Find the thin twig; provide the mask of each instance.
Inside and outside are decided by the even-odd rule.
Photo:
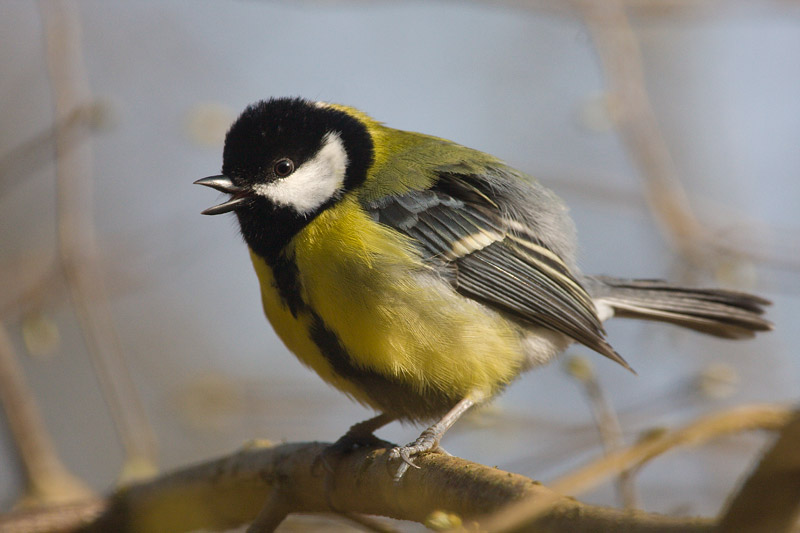
[[[41,1],[39,5],[45,30],[48,67],[55,103],[58,227],[58,239],[61,264],[94,367],[126,453],[126,465],[145,465],[130,475],[134,478],[151,474],[157,464],[154,433],[147,419],[124,359],[112,317],[103,273],[98,262],[99,252],[91,213],[92,197],[91,175],[92,157],[87,128],[72,127],[65,129],[58,128],[78,108],[92,100],[80,46],[80,20],[76,6],[71,1]]]
[[[9,513],[0,515],[0,532],[5,533],[73,533],[80,527],[90,523],[98,517],[107,507],[107,500],[99,498],[94,498],[85,501],[69,504],[48,506],[44,508],[26,509],[17,509]]]
[[[625,5],[621,0],[605,0],[601,2],[580,2],[581,13],[593,37],[606,77],[620,134],[635,162],[644,181],[646,199],[661,229],[678,251],[694,264],[705,265],[709,259],[706,245],[710,240],[705,229],[693,212],[688,197],[677,175],[669,149],[662,135],[646,89],[641,53],[637,39],[629,21]]]
[[[0,320],[9,318],[12,314],[17,315],[19,311],[38,306],[47,298],[57,293],[62,282],[60,272],[56,266],[53,252],[49,247],[45,249],[28,250],[25,254],[21,254],[0,265],[0,311]]]
[[[616,413],[606,397],[591,365],[585,358],[574,356],[567,363],[570,374],[578,380],[582,385],[593,415],[606,455],[623,448],[623,435],[620,423]],[[624,508],[631,509],[638,507],[638,500],[634,483],[634,472],[628,468],[619,472],[617,484],[618,496]]]
[[[557,494],[574,495],[588,490],[624,470],[639,468],[657,456],[681,446],[699,445],[713,438],[728,434],[751,430],[779,430],[793,417],[793,410],[789,407],[774,405],[755,405],[736,408],[701,418],[680,429],[656,435],[630,447],[603,457],[549,484],[550,488]],[[552,498],[517,502],[507,507],[495,515],[480,521],[488,530],[495,531],[512,530],[548,513],[557,502]]]
[[[77,106],[66,115],[44,130],[28,138],[15,147],[0,155],[0,194],[13,183],[22,183],[26,177],[33,175],[36,166],[47,163],[52,152],[52,147],[57,141],[57,133],[76,128],[85,128],[96,129],[102,121],[103,107],[100,103],[94,102]],[[70,141],[81,141],[78,136],[68,136]],[[70,148],[67,144],[63,148]]]
[[[4,324],[0,321],[0,401],[6,413],[8,424],[19,452],[26,474],[27,485],[25,494],[19,503],[26,507],[63,504],[87,499],[93,497],[92,491],[81,481],[69,472],[58,456],[54,445],[40,414],[36,400],[27,385],[13,346],[9,338]]]
[[[758,466],[744,483],[723,514],[718,529],[719,533],[776,533],[794,531],[800,511],[800,434],[800,412],[786,425],[777,440],[763,457]]]
[[[591,489],[604,480],[622,470],[640,468],[654,458],[678,447],[697,446],[712,439],[728,434],[752,430],[777,430],[782,428],[792,416],[793,411],[791,407],[776,405],[754,405],[735,408],[706,416],[676,430],[659,433],[629,447],[604,457],[553,482],[550,487],[561,493],[575,495]]]

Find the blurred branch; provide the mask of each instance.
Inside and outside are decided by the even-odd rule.
[[[590,362],[585,357],[573,356],[567,362],[568,372],[582,385],[591,409],[594,420],[600,434],[605,453],[609,454],[622,448],[623,444],[622,429],[617,415],[604,393]],[[629,469],[619,470],[617,486],[618,495],[623,507],[627,509],[638,508],[638,500],[635,489],[633,472]]]
[[[741,0],[604,0],[490,0],[481,2],[515,8],[544,11],[568,17],[582,16],[592,35],[609,88],[611,109],[621,136],[643,179],[647,204],[652,215],[667,240],[683,258],[693,265],[712,270],[730,261],[746,257],[777,268],[797,270],[800,266],[795,256],[773,246],[766,250],[762,238],[754,249],[737,231],[734,238],[720,238],[719,228],[708,227],[708,220],[698,219],[675,169],[668,145],[661,132],[647,92],[641,50],[628,15],[638,17],[718,15],[740,8],[751,14],[754,8],[777,9],[786,12],[798,6],[797,2],[775,0],[771,2],[749,2]]]
[[[639,43],[627,14],[644,3],[621,0],[571,0],[579,9],[592,34],[603,68],[612,99],[612,110],[620,133],[644,181],[646,201],[661,231],[682,257],[692,265],[714,270],[730,259],[752,258],[775,266],[797,269],[799,264],[793,255],[791,260],[780,250],[764,250],[763,241],[755,248],[742,240],[740,231],[734,232],[734,238],[721,236],[719,228],[708,227],[708,222],[697,217],[677,173],[668,145],[662,134],[648,94]],[[655,6],[679,5],[709,8],[715,2],[698,0],[682,2],[649,2]]]
[[[5,153],[0,155],[0,194],[4,194],[14,181],[15,176],[26,177],[31,175],[38,165],[49,161],[53,145],[57,143],[58,133],[76,129],[96,129],[105,122],[107,113],[105,106],[99,102],[89,102],[75,107],[49,127],[21,143]],[[72,147],[68,143],[81,140],[79,136],[68,135],[61,148],[67,150]]]
[[[0,156],[0,195],[5,194],[7,188],[31,176],[39,165],[49,163],[52,159],[53,147],[61,143],[62,150],[71,150],[75,142],[88,141],[88,135],[72,134],[72,131],[94,132],[109,122],[110,112],[107,105],[99,101],[77,106],[64,117],[56,120],[48,128],[29,138]],[[0,319],[6,317],[22,308],[39,306],[47,297],[51,298],[63,288],[60,269],[51,247],[29,249],[0,266]],[[64,138],[63,143],[59,139],[59,134]]]
[[[14,349],[4,325],[0,321],[0,402],[5,411],[9,426],[26,472],[26,491],[19,503],[25,507],[32,507],[61,504],[89,498],[94,495],[87,486],[69,472],[59,459],[52,441],[43,422],[35,399],[28,388]]]
[[[611,95],[617,126],[644,180],[646,199],[663,232],[682,255],[695,265],[707,265],[712,258],[709,253],[714,247],[703,225],[693,213],[688,197],[677,176],[668,146],[661,133],[647,91],[638,41],[629,21],[624,3],[620,0],[605,0],[601,2],[581,2],[581,13],[593,36],[603,67]]]
[[[734,227],[713,228],[709,236],[723,255],[730,257],[747,257],[761,265],[775,269],[793,272],[800,271],[800,258],[796,252],[800,247],[800,228],[785,228],[768,225],[759,220],[745,220]],[[649,211],[640,193],[627,188],[610,186],[608,178],[594,170],[587,170],[582,172],[573,172],[568,176],[555,175],[539,177],[541,182],[560,193],[588,199],[594,204],[600,203],[610,208]],[[707,198],[699,198],[705,213],[711,211],[715,220],[734,220],[741,217],[742,213],[731,207],[720,205]]]
[[[739,8],[747,9],[751,13],[754,8],[768,9],[770,8],[785,9],[787,5],[791,7],[797,4],[795,0],[776,0],[756,2],[749,0],[618,0],[634,16],[650,17],[669,16],[694,16],[711,14],[720,12],[720,7],[724,7],[728,11]],[[533,9],[561,15],[571,16],[589,4],[597,3],[597,0],[481,0],[480,4],[496,4],[516,8]]]
[[[713,531],[713,521],[703,518],[675,518],[632,510],[625,511],[588,505],[564,495],[587,489],[607,477],[628,469],[638,468],[651,459],[680,445],[698,445],[716,436],[753,429],[778,429],[795,415],[787,406],[745,406],[702,418],[681,429],[651,437],[631,447],[613,453],[546,487],[525,477],[443,454],[426,454],[414,459],[421,468],[409,470],[400,483],[393,482],[394,462],[388,461],[387,449],[359,449],[337,457],[330,471],[320,467],[318,459],[329,443],[293,443],[274,446],[251,446],[230,456],[196,465],[120,490],[106,502],[101,514],[95,502],[87,502],[87,510],[66,515],[72,522],[51,530],[10,528],[18,523],[16,514],[0,518],[0,528],[5,532],[79,531],[85,533],[118,531],[154,533],[228,529],[258,520],[251,531],[273,531],[290,512],[380,515],[425,523],[444,510],[460,520],[465,528],[504,531],[524,525],[541,532],[638,531],[682,532]],[[796,475],[796,457],[785,463],[788,449],[781,439],[775,449],[783,450],[765,458],[763,464],[787,466],[789,475]],[[30,515],[25,515],[25,523],[32,523]]]
[[[800,413],[796,413],[793,419],[787,424],[770,450],[764,455],[755,471],[749,476],[722,516],[719,527],[719,533],[731,533],[754,532],[775,533],[792,531],[800,514]]]
[[[53,506],[42,509],[18,510],[0,515],[0,532],[5,533],[72,533],[79,528],[95,520],[106,507],[107,503],[102,499],[92,499],[71,504]]]
[[[155,438],[147,419],[124,360],[113,320],[102,270],[98,262],[99,255],[92,215],[92,189],[91,178],[92,156],[87,127],[58,127],[69,123],[68,118],[86,102],[91,101],[81,50],[80,21],[76,5],[66,1],[43,1],[39,4],[45,33],[48,67],[55,103],[58,236],[61,264],[93,364],[125,450],[127,460],[123,478],[151,475],[156,463]],[[130,468],[142,469],[131,474]]]
[[[57,271],[52,251],[48,249],[28,250],[27,254],[18,256],[0,266],[0,319],[7,318],[10,314],[15,314],[27,306],[38,305],[46,296],[55,293],[60,281],[60,276]]]
[[[567,494],[577,494],[590,489],[609,477],[625,469],[639,468],[658,456],[679,447],[700,445],[712,439],[728,434],[751,430],[777,430],[782,428],[792,416],[792,408],[778,405],[756,405],[739,407],[705,416],[679,429],[657,433],[627,448],[608,455],[551,483],[554,490]]]
[[[550,488],[557,494],[576,494],[591,489],[603,481],[623,471],[639,468],[657,456],[680,446],[699,445],[709,440],[726,434],[737,433],[748,430],[779,430],[794,416],[791,408],[777,405],[739,407],[704,417],[676,430],[660,433],[629,447],[607,455],[551,483]],[[480,523],[490,531],[504,531],[516,528],[523,524],[528,524],[550,512],[555,500],[542,498],[536,501],[525,499],[511,505]]]

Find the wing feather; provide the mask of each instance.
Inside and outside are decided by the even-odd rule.
[[[523,324],[539,326],[560,332],[623,365],[630,368],[605,340],[605,334],[591,298],[561,258],[538,238],[535,230],[523,220],[513,218],[484,191],[478,188],[475,175],[463,178],[450,174],[426,190],[409,192],[399,196],[386,197],[365,206],[377,220],[416,240],[425,260],[441,268],[457,292],[508,315]]]

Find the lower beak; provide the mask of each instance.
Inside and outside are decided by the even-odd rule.
[[[249,191],[234,184],[227,176],[221,175],[217,175],[199,179],[193,183],[206,186],[221,192],[233,195],[231,199],[222,203],[208,208],[202,211],[201,214],[210,215],[215,215],[230,212],[243,203],[249,198]]]

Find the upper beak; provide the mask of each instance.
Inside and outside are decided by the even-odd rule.
[[[247,189],[237,186],[227,177],[223,175],[216,175],[197,180],[193,183],[210,187],[221,192],[233,195],[230,200],[203,210],[200,214],[211,215],[221,214],[233,211],[239,205],[246,201],[249,195]]]

